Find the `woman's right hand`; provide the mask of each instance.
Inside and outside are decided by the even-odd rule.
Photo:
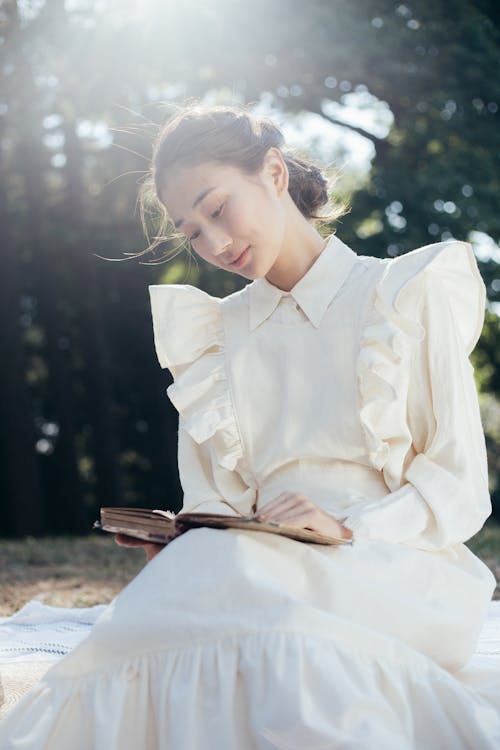
[[[163,544],[148,542],[119,533],[115,535],[115,541],[119,546],[132,547],[142,547],[146,553],[147,562],[149,562],[166,546]]]

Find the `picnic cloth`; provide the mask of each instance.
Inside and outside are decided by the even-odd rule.
[[[31,600],[12,616],[0,618],[0,719],[42,677],[52,664],[68,653],[86,637],[98,617],[108,605],[98,605],[86,608],[63,608],[46,605],[37,600]]]
[[[73,649],[87,634],[99,615],[103,612],[107,605],[100,605],[84,608],[65,608],[49,606],[35,599],[28,602],[12,616],[0,618],[0,664],[12,664],[20,662],[47,662],[56,661]]]

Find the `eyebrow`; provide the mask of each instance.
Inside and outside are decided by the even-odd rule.
[[[215,186],[213,186],[203,190],[203,191],[199,193],[192,205],[192,208],[194,208],[205,198],[207,194],[216,189]],[[185,222],[182,218],[174,222],[175,229],[177,229]]]

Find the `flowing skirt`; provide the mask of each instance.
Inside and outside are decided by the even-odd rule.
[[[443,750],[491,750],[500,747],[500,668],[468,668],[495,584],[493,573],[463,544],[433,553],[387,542],[355,542],[352,546],[330,547],[307,544],[263,532],[199,528],[187,532],[165,547],[108,606],[83,642],[47,672],[0,723],[1,749],[47,750],[248,750],[341,748],[345,750]]]

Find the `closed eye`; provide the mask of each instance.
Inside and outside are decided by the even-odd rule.
[[[221,215],[225,204],[221,204],[216,211],[211,214],[211,217],[215,219],[216,218],[217,218]]]
[[[216,219],[222,214],[223,210],[225,204],[223,203],[211,214],[211,218]],[[198,230],[197,232],[195,232],[189,237],[189,241],[192,242],[193,240],[198,238],[200,233]]]

